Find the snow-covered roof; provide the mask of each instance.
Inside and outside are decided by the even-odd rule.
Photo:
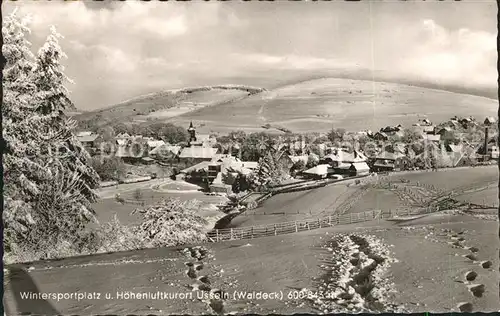
[[[130,138],[130,135],[127,133],[121,133],[117,134],[115,138]]]
[[[75,135],[78,137],[82,137],[89,136],[93,134],[91,131],[83,131],[79,132]]]
[[[196,141],[191,142],[191,144],[201,144],[210,142],[214,142],[215,140],[215,138],[210,136],[209,134],[196,134],[195,137],[196,137]]]
[[[328,170],[330,166],[327,164],[321,164],[323,165],[318,165],[303,172],[303,173],[307,174],[322,175],[328,174]]]
[[[370,170],[370,169],[367,163],[365,162],[356,162],[352,164],[352,167],[357,171],[365,171]]]
[[[395,160],[399,158],[405,157],[405,155],[401,153],[393,153],[385,152],[375,158],[378,160]]]
[[[179,156],[181,158],[200,158],[209,159],[213,158],[216,154],[217,152],[217,148],[207,147],[194,147],[193,146],[189,147],[183,148]]]
[[[341,150],[337,150],[335,154],[335,152],[325,157],[325,160],[328,160],[340,162],[359,162],[366,161],[367,157],[363,154],[360,152],[355,150],[351,153],[346,152]]]
[[[244,161],[246,162],[242,162],[244,168],[251,169],[249,170],[253,169],[257,169],[258,167],[258,162],[248,161]]]
[[[233,156],[229,154],[217,154],[212,158],[212,162],[219,162],[236,161],[240,161],[239,158]]]
[[[153,149],[149,152],[149,155],[156,155],[162,153],[169,153],[169,152],[175,155],[178,155],[181,150],[181,147],[179,146],[167,144],[163,144]]]
[[[425,140],[432,141],[440,141],[441,137],[441,135],[437,134],[436,135],[430,134],[426,134],[422,135]]]
[[[99,136],[98,134],[90,134],[92,135],[78,136],[77,135],[77,139],[81,142],[83,143],[86,142],[92,142],[96,140]]]
[[[210,164],[210,162],[206,161],[204,161],[189,167],[182,170],[181,169],[181,173],[187,173],[204,169],[204,170],[208,169],[208,167]]]
[[[126,145],[127,141],[127,139],[116,139],[116,143],[121,146]]]
[[[449,150],[452,152],[461,152],[463,148],[463,146],[461,145],[450,145],[452,144],[448,145]]]
[[[486,118],[484,122],[486,124],[492,124],[496,122],[496,119],[494,117],[490,116],[486,117]]]
[[[147,143],[148,147],[153,148],[159,147],[160,146],[165,145],[165,142],[162,140],[151,140],[147,141]]]

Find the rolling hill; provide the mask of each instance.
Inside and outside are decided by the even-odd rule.
[[[210,86],[169,90],[139,96],[135,98],[125,101],[113,106],[90,112],[76,113],[72,116],[78,121],[85,121],[96,120],[98,125],[105,125],[111,122],[138,122],[172,117],[207,106],[212,106],[223,103],[240,99],[250,95],[264,91],[265,89],[239,85],[221,85],[217,86]]]
[[[262,131],[265,124],[282,127],[297,132],[325,131],[333,127],[339,127],[351,130],[370,129],[377,130],[381,127],[394,124],[410,125],[421,118],[428,118],[435,121],[445,120],[454,115],[463,116],[473,115],[480,118],[491,115],[496,116],[499,101],[483,97],[394,83],[334,78],[321,78],[285,85],[271,90],[257,89],[250,93],[246,90],[224,90],[212,87],[209,91],[198,91],[193,93],[179,92],[163,92],[137,98],[108,109],[86,113],[75,118],[82,119],[98,116],[103,120],[113,120],[122,119],[131,121],[160,120],[185,125],[192,121],[202,126],[203,132],[227,132],[233,130]]]

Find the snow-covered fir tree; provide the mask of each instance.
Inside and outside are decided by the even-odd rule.
[[[91,157],[74,135],[73,132],[76,127],[76,122],[65,115],[64,111],[76,108],[70,98],[68,89],[64,86],[65,82],[71,82],[65,74],[61,59],[67,57],[60,47],[58,39],[63,37],[56,31],[55,27],[51,27],[51,33],[44,44],[38,52],[34,72],[34,82],[37,88],[36,100],[37,112],[42,116],[49,116],[53,121],[48,127],[48,132],[59,135],[58,142],[54,143],[52,148],[60,161],[68,172],[67,176],[72,179],[76,176],[74,189],[79,191],[82,195],[82,199],[74,206],[85,213],[90,210],[90,205],[97,197],[94,191],[99,185],[99,176],[91,166]]]
[[[43,240],[46,246],[55,246],[58,241],[71,239],[90,220],[94,218],[90,205],[96,198],[94,190],[98,185],[99,178],[90,165],[90,158],[88,154],[72,133],[75,123],[65,116],[63,111],[72,107],[68,91],[64,86],[66,78],[59,60],[65,56],[57,42],[58,35],[54,28],[35,59],[30,50],[30,45],[25,36],[29,33],[28,20],[19,18],[15,12],[4,19],[2,30],[4,40],[3,53],[6,59],[6,63],[3,73],[4,100],[2,109],[4,130],[3,135],[6,145],[4,157],[4,183],[5,209],[3,217],[4,223],[4,243],[6,252],[13,251],[13,246],[26,250],[40,247]]]
[[[260,158],[258,168],[255,176],[252,181],[254,182],[254,186],[264,187],[264,188],[270,185],[278,184],[281,180],[283,180],[289,173],[288,167],[283,165],[283,161],[282,159],[285,154],[285,151],[283,146],[269,142],[266,146],[265,152],[264,156]]]
[[[3,135],[6,145],[4,159],[4,211],[3,215],[4,223],[5,250],[9,252],[11,243],[23,238],[29,231],[30,225],[34,224],[32,206],[40,191],[39,184],[50,179],[51,175],[50,171],[40,152],[44,142],[43,135],[37,132],[38,122],[33,116],[34,109],[30,101],[35,90],[31,79],[34,66],[33,56],[29,48],[30,44],[26,39],[26,35],[29,31],[26,19],[20,19],[15,10],[11,15],[6,17],[2,29],[4,43],[2,51],[6,61],[2,83],[4,94],[2,110],[3,120]]]

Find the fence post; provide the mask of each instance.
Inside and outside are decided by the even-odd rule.
[[[254,236],[254,228],[252,225],[251,230],[251,237],[253,240]]]
[[[298,228],[296,220],[295,223],[295,232],[298,232]]]
[[[321,219],[318,219],[318,225],[320,229],[321,227]]]
[[[220,230],[216,229],[216,237],[217,243],[219,240],[219,231]]]
[[[275,223],[274,225],[274,234],[276,237],[277,233],[277,228]]]
[[[230,237],[232,241],[233,239],[233,228],[231,228],[230,231]]]
[[[331,226],[331,216],[329,216],[328,219],[328,225]]]
[[[307,229],[310,230],[310,227],[309,222],[306,222],[307,226]]]

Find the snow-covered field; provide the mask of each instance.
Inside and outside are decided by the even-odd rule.
[[[498,270],[498,226],[495,215],[496,210],[478,209],[474,210],[449,210],[423,216],[401,218],[397,220],[379,220],[307,231],[291,234],[165,249],[143,250],[76,258],[11,267],[6,286],[6,305],[17,314],[30,310],[42,313],[55,310],[64,314],[115,313],[158,314],[256,313],[261,314],[275,313],[288,314],[298,313],[365,312],[420,312],[499,311],[498,294],[499,275]],[[422,175],[406,175],[407,182],[391,180],[394,185],[389,188],[392,197],[402,199],[402,204],[413,203],[411,197],[433,193],[415,189],[413,185],[416,181],[436,184],[449,190],[468,186],[463,176],[470,176],[476,184],[487,183],[495,175],[496,167],[471,170],[465,169],[427,174],[428,179]],[[135,293],[185,293],[183,297],[174,297],[167,299],[122,299],[117,297],[97,300],[23,300],[18,293],[27,289],[37,292],[87,292],[112,293],[127,291]],[[324,188],[307,194],[303,193],[291,200],[288,206],[293,209],[297,200],[319,201],[318,214],[327,210],[328,199],[318,200],[316,194],[328,192]],[[345,208],[348,213],[365,207],[378,196],[368,192],[355,204]],[[484,191],[468,193],[468,199]],[[374,187],[376,193],[384,189],[381,185]],[[494,202],[494,195],[488,195],[489,200]],[[408,187],[395,194],[403,185]]]

